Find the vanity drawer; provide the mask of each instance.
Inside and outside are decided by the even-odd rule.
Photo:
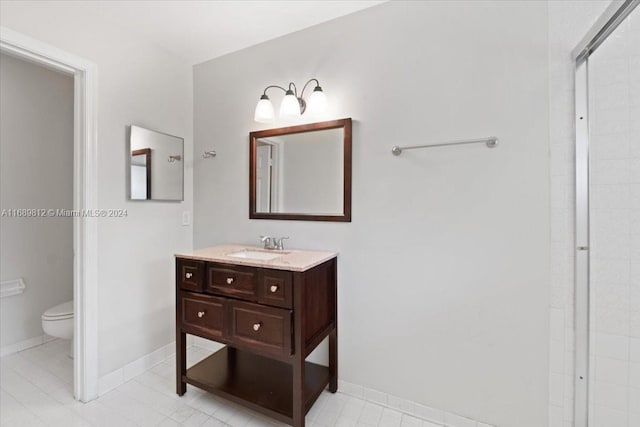
[[[291,311],[287,310],[236,301],[229,301],[230,308],[229,337],[230,341],[248,345],[264,351],[285,355],[291,354],[292,331],[291,326]]]
[[[201,261],[181,259],[177,259],[176,279],[182,289],[199,292],[203,292],[204,278],[204,267],[205,263]]]
[[[256,300],[256,283],[257,269],[251,267],[231,266],[220,264],[209,263],[207,266],[207,276],[206,291],[214,294],[228,296],[254,301]]]
[[[197,295],[183,294],[181,299],[182,323],[185,330],[192,328],[198,331],[212,336],[219,337],[223,336],[224,315],[224,311],[223,299],[219,298],[202,295]]]
[[[258,288],[257,293],[259,302],[265,304],[285,308],[292,308],[293,299],[292,286],[292,273],[287,271],[277,270],[261,269],[258,280]]]

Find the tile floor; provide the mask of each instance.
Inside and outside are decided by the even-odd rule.
[[[223,426],[266,427],[283,425],[246,409],[189,386],[186,394],[180,398],[175,394],[174,359],[170,358],[95,400],[86,404],[75,401],[72,396],[72,360],[68,358],[68,342],[57,340],[0,359],[0,423],[2,427],[39,426],[72,427],[88,426],[105,427],[157,426],[165,427],[180,426],[206,427]],[[439,427],[434,424],[382,406],[340,393],[332,394],[325,391],[307,415],[307,425],[313,427],[344,427],[367,426],[394,427]],[[210,350],[192,346],[188,351],[188,364],[192,365],[210,354]]]

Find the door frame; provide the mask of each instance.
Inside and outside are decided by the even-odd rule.
[[[98,187],[97,132],[97,65],[90,61],[0,25],[0,51],[33,63],[74,76],[74,149],[73,172],[73,242],[74,254],[73,277],[74,309],[74,397],[78,400],[87,402],[98,397],[98,285],[97,262],[98,256],[97,233],[97,218],[98,208],[97,191]]]
[[[273,166],[272,162],[273,146],[270,144],[263,141],[259,141],[256,148],[256,203],[257,209],[264,210],[265,201],[268,206],[268,212],[272,212],[273,208],[272,198],[273,192],[272,193],[273,181]],[[266,174],[263,170],[264,164],[261,165],[261,148],[267,148],[269,156],[266,160]],[[266,186],[267,197],[264,201],[262,193],[265,186]],[[268,174],[268,182],[265,183],[263,179]]]
[[[590,225],[589,210],[590,151],[589,130],[589,57],[628,16],[640,4],[640,0],[626,0],[622,2],[612,2],[571,53],[574,69],[575,99],[575,196],[575,288],[574,303],[575,339],[574,396],[574,427],[588,427],[590,418],[589,397],[590,368],[589,364],[590,350],[590,242],[589,229]]]
[[[284,174],[283,166],[284,146],[283,142],[275,138],[261,138],[260,142],[271,147],[270,166],[270,187],[269,191],[270,195],[269,200],[270,208],[269,212],[277,212],[282,206],[282,186]]]

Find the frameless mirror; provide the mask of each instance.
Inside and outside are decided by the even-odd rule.
[[[250,219],[277,219],[351,222],[351,118],[326,122],[251,132],[250,137]]]
[[[184,161],[184,154],[183,149],[184,139],[132,125],[130,129],[130,200],[150,200],[183,201]]]

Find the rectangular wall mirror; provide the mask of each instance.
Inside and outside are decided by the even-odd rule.
[[[271,219],[351,222],[351,118],[338,120],[250,132],[250,209],[249,218],[254,219]]]
[[[183,201],[184,167],[184,140],[179,137],[169,135],[137,126],[131,125],[129,137],[130,147],[130,200],[146,200]]]

